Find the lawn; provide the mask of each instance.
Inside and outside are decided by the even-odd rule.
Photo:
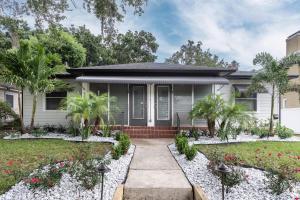
[[[0,195],[6,191],[17,182],[23,178],[27,176],[35,169],[39,167],[47,164],[54,160],[60,160],[73,159],[78,153],[84,149],[89,149],[93,157],[94,156],[102,156],[107,151],[111,149],[111,144],[89,143],[77,143],[60,140],[49,140],[44,139],[30,140],[19,140],[9,141],[0,139]]]
[[[294,173],[297,180],[300,181],[300,142],[267,142],[253,142],[234,144],[203,145],[197,145],[198,150],[203,153],[210,159],[217,156],[217,157],[222,159],[226,163],[232,163],[256,167],[266,169],[271,169],[279,171],[281,166],[288,166],[296,173]],[[232,160],[237,160],[237,162],[232,162]]]

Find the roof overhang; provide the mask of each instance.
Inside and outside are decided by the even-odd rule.
[[[143,76],[81,76],[76,78],[76,81],[82,82],[99,83],[112,83],[133,84],[150,84],[154,83],[159,84],[198,84],[202,85],[211,84],[229,84],[229,82],[226,78],[220,77],[187,77],[175,76],[177,77],[169,76],[170,77],[164,76],[153,76],[149,77]]]

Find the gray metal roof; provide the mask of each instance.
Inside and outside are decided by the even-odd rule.
[[[149,77],[143,76],[81,76],[76,78],[76,81],[83,82],[105,83],[118,83],[145,84],[149,84],[153,83],[160,84],[200,84],[204,85],[209,84],[228,84],[229,82],[226,78],[220,77],[177,77],[167,76],[169,77],[163,76],[153,76]]]
[[[74,68],[70,69],[71,71],[82,70],[144,70],[167,71],[189,70],[196,71],[194,70],[205,71],[236,71],[233,69],[229,69],[221,67],[209,67],[205,66],[185,65],[178,64],[162,63],[154,63],[148,62],[150,63],[136,63],[122,64],[110,65],[94,66],[88,67]]]

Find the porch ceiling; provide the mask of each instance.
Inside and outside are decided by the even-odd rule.
[[[226,78],[220,77],[178,77],[168,76],[170,77],[164,76],[153,76],[149,77],[141,76],[81,76],[76,78],[76,81],[82,82],[103,83],[124,83],[129,84],[127,83],[134,84],[149,84],[153,83],[158,84],[200,84],[204,85],[209,84],[229,84],[229,82]]]

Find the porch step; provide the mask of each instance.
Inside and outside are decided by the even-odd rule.
[[[130,137],[135,138],[171,138],[175,137],[177,131],[175,130],[156,129],[124,129],[124,133],[125,131]]]

